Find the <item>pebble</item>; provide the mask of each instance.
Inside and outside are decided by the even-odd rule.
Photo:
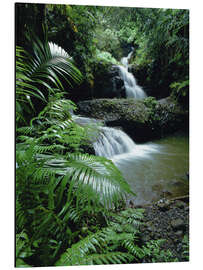
[[[185,227],[184,221],[180,218],[176,219],[175,219],[171,221],[171,225],[175,231],[176,230],[177,230],[183,227]]]
[[[168,199],[163,199],[158,202],[154,204],[145,207],[144,219],[144,223],[142,227],[143,228],[141,233],[142,239],[146,242],[153,239],[166,239],[165,245],[163,243],[163,248],[171,250],[174,255],[181,261],[181,260],[185,261],[184,256],[182,249],[181,250],[183,236],[184,234],[188,235],[188,228],[189,230],[188,219],[189,217],[188,212],[189,208],[188,203],[183,202],[179,200],[174,201],[170,201],[170,204],[167,203]]]

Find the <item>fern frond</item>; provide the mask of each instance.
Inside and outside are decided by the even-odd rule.
[[[128,239],[125,239],[122,243],[123,247],[125,247],[128,251],[129,252],[135,256],[136,258],[141,259],[146,255],[146,254],[143,249],[144,248],[141,248],[133,243],[133,241]]]
[[[74,261],[76,262],[72,265],[93,265],[112,264],[122,264],[129,263],[135,258],[130,254],[122,252],[109,252],[111,253],[97,254],[92,254],[87,256],[83,258],[80,258],[79,261]]]
[[[80,258],[85,256],[89,252],[94,251],[92,252],[97,252],[97,248],[101,247],[101,245],[104,241],[107,232],[105,231],[100,231],[96,233],[88,236],[87,237],[72,245],[72,247],[67,249],[65,253],[62,254],[60,258],[56,263],[55,265],[58,266],[75,265],[76,263]]]
[[[66,149],[65,146],[57,144],[53,144],[51,145],[36,145],[34,148],[34,153],[39,154],[46,154],[54,152],[56,153]]]
[[[24,126],[26,127],[21,127],[17,129],[17,133],[18,132],[25,135],[31,135],[35,129],[35,127],[31,126]]]

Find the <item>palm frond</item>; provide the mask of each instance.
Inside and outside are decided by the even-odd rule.
[[[75,264],[80,258],[85,256],[87,253],[92,251],[95,252],[97,251],[97,247],[101,247],[102,244],[105,240],[106,234],[108,234],[108,231],[102,230],[104,231],[100,231],[94,234],[92,234],[81,240],[75,244],[74,244],[63,253],[60,258],[56,263],[55,265],[58,266],[75,265]]]
[[[119,171],[112,162],[102,157],[92,156],[85,154],[68,154],[64,160],[64,158],[58,159],[57,158],[48,160],[45,165],[46,166],[52,168],[57,169],[59,175],[68,176],[73,186],[78,189],[75,194],[79,200],[86,195],[88,200],[93,199],[92,203],[98,203],[102,204],[106,207],[112,207],[116,203],[123,199],[124,195],[127,193],[132,193],[130,187],[124,179]]]
[[[60,77],[66,80],[71,87],[72,85],[70,79],[77,83],[80,83],[82,79],[82,75],[78,69],[74,66],[72,58],[68,54],[66,51],[57,45],[47,41],[42,43],[36,36],[33,43],[33,58],[29,61],[27,65],[29,78],[43,85],[50,90],[54,87],[56,87],[60,89],[64,89]]]

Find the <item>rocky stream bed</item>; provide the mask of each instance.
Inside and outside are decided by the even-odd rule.
[[[150,240],[165,239],[165,240],[161,246],[164,251],[170,250],[174,259],[177,258],[178,261],[187,261],[189,254],[188,246],[185,247],[184,239],[189,239],[189,198],[190,197],[186,196],[180,199],[170,200],[161,200],[154,204],[143,206],[141,208],[145,209],[143,222],[140,228],[143,243],[147,244]]]

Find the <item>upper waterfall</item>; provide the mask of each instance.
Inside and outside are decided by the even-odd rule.
[[[133,52],[133,49],[128,55],[127,57],[123,57],[121,60],[121,62],[123,65],[124,66],[120,65],[118,66],[119,70],[120,76],[124,82],[124,84],[126,92],[126,97],[129,98],[142,99],[146,97],[146,94],[142,88],[138,85],[137,84],[136,80],[132,73],[131,74],[128,70],[128,63],[131,56]]]

